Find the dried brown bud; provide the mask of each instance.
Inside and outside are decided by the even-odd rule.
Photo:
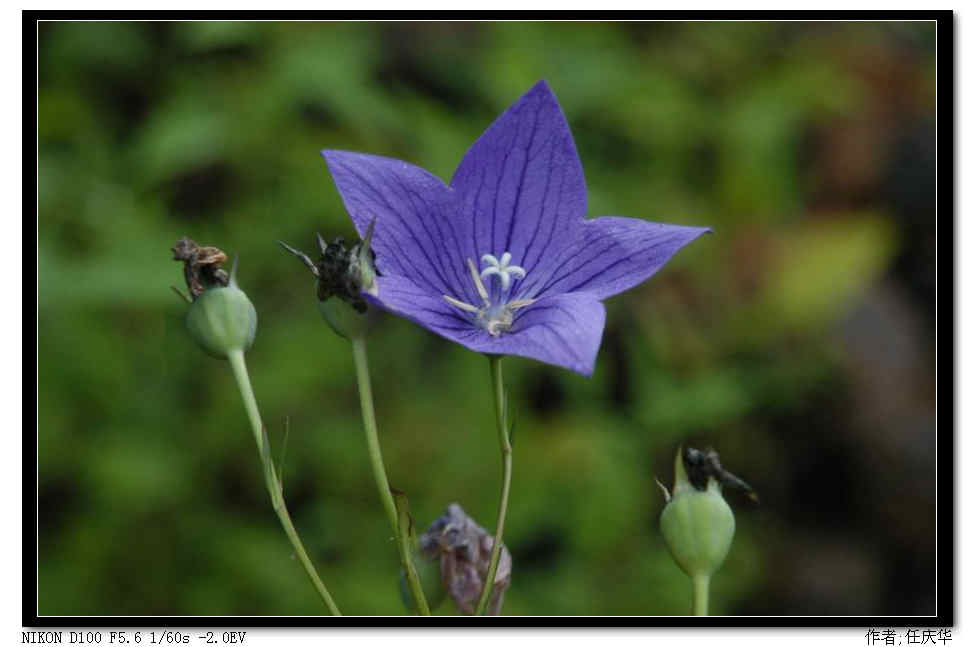
[[[459,504],[453,503],[448,506],[446,512],[432,523],[428,530],[420,538],[420,549],[429,559],[440,558],[442,584],[463,614],[473,615],[488,573],[494,538],[465,513]],[[503,545],[487,611],[488,615],[498,615],[502,606],[504,593],[511,581],[512,559],[507,547]]]
[[[229,275],[225,270],[220,269],[220,265],[227,260],[227,255],[221,250],[215,247],[200,246],[190,238],[182,237],[172,248],[174,260],[184,261],[184,274],[188,290],[194,300],[206,290],[212,287],[226,287],[229,283]]]

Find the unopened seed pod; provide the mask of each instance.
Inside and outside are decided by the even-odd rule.
[[[351,340],[365,335],[372,326],[375,320],[375,308],[370,308],[364,312],[359,311],[352,305],[339,297],[330,297],[325,300],[318,302],[318,308],[324,319],[331,329],[340,336]]]
[[[246,294],[232,281],[227,287],[214,287],[206,290],[190,305],[187,317],[187,326],[191,336],[207,353],[215,357],[224,359],[234,350],[247,351],[253,343],[256,334],[257,320],[256,310]]]
[[[691,577],[709,576],[720,567],[728,553],[735,531],[734,515],[722,495],[720,482],[713,478],[708,478],[704,489],[698,490],[688,479],[683,460],[683,452],[679,450],[675,463],[675,483],[672,495],[661,515],[660,526],[665,541],[673,557],[682,570]]]

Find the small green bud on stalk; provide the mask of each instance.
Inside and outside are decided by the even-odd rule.
[[[675,482],[672,494],[665,492],[668,502],[661,515],[660,526],[666,544],[678,566],[691,578],[694,585],[694,615],[707,615],[708,588],[711,576],[723,563],[729,551],[735,531],[735,517],[721,493],[722,484],[734,485],[751,493],[751,488],[740,479],[722,469],[716,452],[709,450],[705,452],[683,448],[678,450],[675,462]]]
[[[348,249],[340,236],[327,244],[319,233],[317,237],[320,254],[316,262],[307,255],[279,240],[280,245],[303,262],[316,279],[318,306],[325,321],[334,332],[351,342],[363,417],[363,422],[373,473],[382,503],[394,531],[401,562],[409,590],[409,607],[414,608],[422,615],[431,615],[420,575],[412,563],[411,524],[398,517],[407,509],[397,511],[396,497],[405,505],[405,496],[401,493],[394,495],[385,472],[379,442],[366,353],[365,338],[376,317],[376,308],[370,308],[364,295],[378,296],[378,287],[375,254],[370,246],[375,225],[375,219],[369,225],[362,241]]]
[[[665,540],[676,562],[690,577],[709,576],[721,566],[729,550],[735,529],[734,515],[722,496],[717,482],[711,478],[705,491],[699,491],[690,486],[685,479],[683,485],[680,480],[683,470],[681,465],[672,498],[663,511],[660,523]]]
[[[229,276],[220,266],[228,257],[220,248],[199,245],[191,239],[183,237],[172,247],[173,259],[184,263],[184,276],[190,297],[184,297],[190,304],[187,316],[187,326],[191,336],[208,354],[221,359],[227,359],[231,353],[237,351],[244,352],[250,348],[256,335],[257,321],[256,310],[244,292],[236,285],[236,260]]]
[[[209,354],[215,357],[228,360],[238,386],[251,427],[264,471],[265,482],[273,507],[298,559],[323,602],[333,615],[342,615],[311,562],[291,519],[283,497],[283,485],[277,474],[271,457],[269,441],[258,408],[247,370],[244,355],[255,339],[257,324],[256,310],[246,295],[236,284],[236,261],[229,276],[219,265],[228,258],[219,248],[201,246],[185,236],[172,248],[174,260],[184,262],[184,275],[190,297],[183,295],[177,288],[173,289],[190,304],[187,316],[187,327],[192,338]]]
[[[232,351],[247,351],[252,345],[256,335],[257,323],[256,309],[246,295],[232,280],[229,286],[208,289],[190,305],[187,315],[187,324],[191,337],[209,354],[217,358],[226,359]]]

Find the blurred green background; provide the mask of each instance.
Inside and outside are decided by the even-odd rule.
[[[247,362],[276,452],[289,425],[284,480],[292,516],[330,590],[346,614],[398,614],[397,556],[368,465],[349,346],[327,329],[316,310],[312,277],[274,241],[312,249],[315,233],[354,235],[318,149],[343,148],[406,159],[447,180],[469,144],[540,77],[549,80],[570,122],[588,179],[590,216],[611,214],[714,227],[715,234],[693,243],[651,281],[608,302],[607,328],[593,379],[516,357],[505,366],[517,413],[512,500],[505,537],[515,563],[504,614],[686,614],[691,586],[666,552],[656,523],[664,502],[653,478],[672,483],[672,456],[679,442],[717,448],[725,466],[756,486],[761,505],[729,492],[739,527],[729,557],[712,584],[712,611],[719,614],[933,614],[934,608],[935,511],[934,349],[935,33],[934,23],[500,23],[46,22],[39,29],[39,376],[39,614],[291,615],[324,612],[271,511],[249,427],[228,366],[201,353],[184,333],[184,306],[168,288],[183,281],[169,248],[183,234],[240,256],[240,282],[258,308],[260,328]],[[487,360],[404,321],[387,316],[369,341],[380,432],[391,484],[408,492],[418,526],[425,527],[455,500],[488,529],[495,526],[499,470]]]

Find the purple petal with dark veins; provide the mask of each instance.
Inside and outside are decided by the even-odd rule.
[[[459,227],[462,232],[463,253],[478,262],[483,254],[501,255],[505,250],[512,253],[512,263],[522,267],[531,274],[532,268],[546,257],[558,254],[584,218],[586,210],[586,191],[582,167],[567,123],[556,98],[547,84],[542,80],[502,114],[481,136],[466,153],[450,182],[461,203],[462,215]]]
[[[408,319],[446,338],[470,347],[469,342],[487,333],[475,325],[472,314],[460,310],[448,304],[441,295],[436,293],[427,285],[419,285],[406,278],[398,276],[379,276],[377,280],[378,296],[362,293],[366,299],[395,314]]]
[[[587,376],[593,371],[605,321],[605,308],[599,300],[586,293],[556,295],[540,299],[530,306],[518,310],[511,329],[499,336],[492,336],[475,324],[473,314],[462,311],[446,303],[441,296],[402,277],[383,276],[378,278],[378,296],[363,295],[370,301],[395,314],[408,319],[444,337],[476,352],[527,357],[566,368]]]
[[[376,253],[377,267],[382,274],[403,276],[433,291],[467,301],[477,296],[458,241],[456,198],[453,193],[442,181],[423,169],[399,160],[364,154],[324,149],[323,155],[346,207],[361,237],[374,217],[376,222],[372,246]]]
[[[645,281],[658,271],[678,250],[704,233],[710,232],[710,228],[672,225],[620,217],[601,217],[584,222],[573,244],[566,247],[562,253],[553,257],[534,269],[533,274],[518,286],[517,298],[535,298],[552,294],[583,292],[604,299],[629,289]]]
[[[509,332],[493,339],[495,343],[489,352],[527,357],[566,368],[588,377],[593,372],[605,322],[605,307],[597,298],[585,293],[575,293],[549,296],[540,299],[529,307],[518,311],[513,326]]]

